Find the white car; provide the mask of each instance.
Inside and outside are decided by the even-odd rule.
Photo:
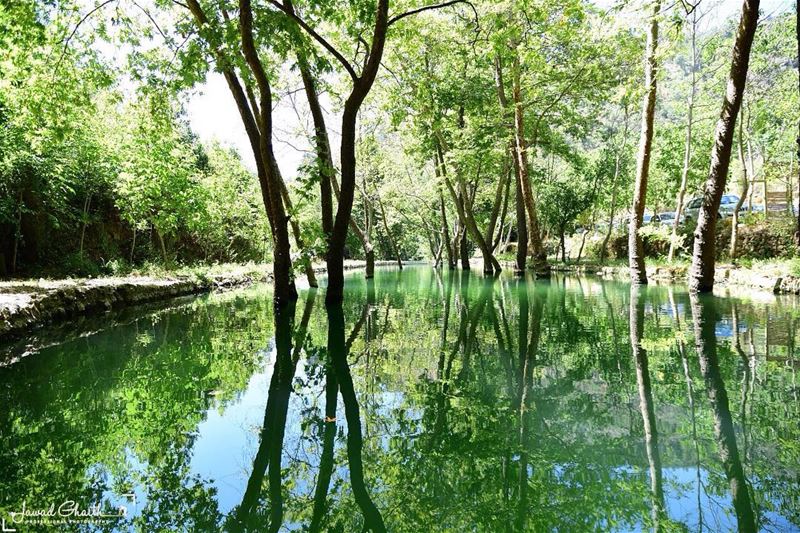
[[[723,195],[720,204],[718,212],[718,217],[719,219],[731,217],[739,201],[739,197],[735,195]],[[686,221],[697,221],[702,203],[703,199],[702,197],[696,197],[689,201],[686,207],[684,216]],[[743,207],[740,212],[744,210]]]

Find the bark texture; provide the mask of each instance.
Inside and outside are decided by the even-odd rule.
[[[720,117],[717,123],[712,151],[710,172],[705,184],[703,199],[694,236],[694,249],[689,283],[691,291],[706,292],[713,291],[715,263],[715,234],[720,202],[726,185],[736,121],[741,105],[747,74],[751,49],[758,22],[758,13],[760,0],[745,0],[736,36],[730,72]]]
[[[532,268],[536,274],[546,274],[549,270],[546,253],[542,244],[536,207],[530,180],[528,165],[527,146],[524,127],[524,114],[521,89],[519,54],[515,47],[514,54],[513,83],[514,117],[515,142],[519,187],[518,191],[521,195],[527,215],[527,235],[530,246],[530,253],[533,261]]]
[[[697,88],[697,79],[698,61],[696,40],[697,26],[697,8],[692,11],[691,48],[691,85],[687,105],[687,120],[683,166],[680,185],[676,200],[675,217],[673,221],[668,258],[668,262],[672,262],[674,258],[677,246],[677,233],[684,207],[684,199],[687,188],[688,176],[691,164],[692,149],[691,151],[693,121],[695,117],[693,113]]]
[[[742,176],[740,182],[740,196],[732,216],[731,231],[731,235],[729,253],[731,260],[735,262],[737,257],[738,235],[739,212],[743,204],[748,192],[749,184],[748,178],[747,165],[744,154],[742,127],[742,120],[740,120],[739,125],[738,153],[742,168]]]
[[[291,253],[288,232],[288,223],[278,183],[280,177],[272,146],[271,92],[268,80],[256,52],[252,34],[252,14],[249,0],[244,0],[240,5],[240,30],[242,41],[242,51],[247,57],[247,62],[259,87],[261,112],[251,107],[244,89],[234,68],[232,58],[226,57],[221,48],[210,42],[214,56],[237,106],[254,155],[263,201],[272,232],[274,251],[273,263],[275,288],[274,297],[276,306],[282,306],[297,299],[297,293],[292,273]],[[214,31],[215,21],[209,19],[197,0],[187,0],[186,4],[199,28],[209,27]]]
[[[800,2],[796,2],[796,37],[798,53],[798,91],[800,94]],[[797,178],[798,186],[798,200],[800,203],[800,117],[798,120],[798,127],[796,143],[797,143],[797,168],[798,174]],[[798,212],[796,221],[795,242],[796,246],[800,248],[800,212]]]
[[[656,0],[653,6],[647,38],[645,74],[645,82],[646,92],[643,105],[640,140],[637,158],[637,166],[636,177],[629,228],[628,245],[629,263],[631,282],[635,284],[646,284],[647,280],[645,266],[643,244],[639,231],[642,225],[646,199],[653,136],[657,86],[657,61],[656,56],[658,40],[658,18],[660,10],[660,1]]]
[[[326,304],[335,304],[343,301],[344,273],[344,250],[348,228],[350,223],[356,183],[356,159],[355,148],[357,118],[360,107],[372,87],[378,71],[383,53],[388,26],[388,0],[379,0],[377,4],[375,23],[369,52],[361,75],[354,78],[352,90],[345,102],[342,117],[340,156],[341,172],[341,192],[330,241],[327,260],[328,266],[328,287],[326,297]]]

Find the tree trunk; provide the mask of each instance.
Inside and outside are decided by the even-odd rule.
[[[297,299],[297,291],[294,283],[287,225],[288,221],[278,185],[280,175],[272,145],[272,101],[271,90],[266,72],[259,59],[253,37],[251,0],[239,0],[239,28],[243,55],[259,90],[260,105],[251,97],[252,108],[231,63],[219,47],[210,42],[219,65],[223,65],[223,74],[236,103],[255,157],[262,196],[272,232],[274,247],[273,276],[275,305],[279,307]],[[200,28],[215,24],[205,14],[197,0],[187,0],[187,5]]]
[[[134,255],[136,243],[137,230],[135,224],[133,227],[133,233],[131,249],[130,258],[130,263],[133,264],[134,259]]]
[[[298,53],[298,60],[305,90],[315,129],[315,145],[320,183],[320,197],[322,221],[322,227],[328,249],[330,245],[330,238],[333,227],[333,192],[338,200],[340,196],[340,192],[333,163],[329,137],[324,117],[317,93],[315,82],[306,59]],[[357,224],[351,217],[349,223],[349,227],[360,241],[364,250],[365,257],[373,252],[371,244]],[[373,273],[364,274],[366,278],[371,278]]]
[[[88,215],[90,207],[91,199],[91,192],[86,197],[84,204],[83,213],[82,227],[80,239],[79,244],[79,256],[83,256],[84,243],[86,230],[88,222]]]
[[[295,241],[299,250],[302,251],[305,249],[305,244],[301,233],[301,229],[296,219],[290,215],[289,220],[295,237]],[[304,268],[305,274],[310,287],[317,288],[318,284],[310,258]],[[287,188],[282,178],[279,183],[280,187],[281,196],[289,212],[293,211],[293,204]]]
[[[561,254],[562,263],[566,264],[567,260],[566,258],[565,241],[565,232],[562,227],[561,229],[560,227],[559,234]]]
[[[647,40],[645,78],[646,92],[643,105],[640,142],[637,159],[637,172],[629,226],[628,243],[629,266],[631,282],[635,284],[647,284],[643,245],[642,239],[639,233],[642,224],[645,207],[652,145],[657,87],[657,61],[656,56],[658,40],[658,19],[660,11],[660,0],[655,0],[653,6]]]
[[[514,135],[509,148],[513,166],[515,189],[516,226],[517,232],[517,245],[515,267],[515,273],[520,274],[524,273],[527,259],[528,235],[525,207],[522,189],[522,174],[520,170],[520,160],[517,148],[517,135],[516,112],[512,118],[508,117],[514,125]],[[502,110],[507,116],[508,105],[503,78],[502,66],[500,56],[495,55],[495,79],[499,102]]]
[[[155,226],[156,237],[157,236],[162,254],[162,257],[165,265],[169,265],[169,261],[167,255],[165,243],[163,236],[160,230]]]
[[[739,121],[739,134],[738,149],[739,157],[742,167],[742,172],[740,197],[732,216],[731,229],[731,235],[729,253],[731,260],[735,263],[737,256],[738,234],[739,212],[743,204],[748,191],[749,181],[748,182],[747,163],[745,160],[742,133],[743,128],[742,125],[743,120]]]
[[[697,8],[692,11],[693,19],[692,19],[691,42],[691,87],[687,107],[687,120],[684,159],[680,186],[676,201],[675,217],[673,221],[669,252],[668,253],[668,262],[672,262],[674,258],[677,245],[677,232],[684,206],[684,199],[687,188],[688,176],[691,164],[691,151],[694,103],[696,94],[697,82],[696,76],[698,59],[697,58],[696,36],[697,22]]]
[[[371,252],[373,251],[373,247],[369,238],[369,235],[364,232],[353,218],[351,217],[349,224],[350,230],[354,233],[361,243],[364,251],[365,257]],[[340,197],[340,189],[334,173],[331,174],[331,184],[335,195],[337,199]],[[373,276],[365,271],[365,278],[369,279]]]
[[[333,208],[332,183],[335,179],[335,169],[333,164],[329,139],[326,125],[316,89],[316,85],[307,61],[302,54],[298,54],[298,61],[306,95],[315,128],[315,146],[317,158],[317,167],[320,184],[320,199],[322,222],[322,229],[327,243],[333,226]]]
[[[600,250],[600,262],[604,264],[608,251],[608,245],[613,229],[614,219],[616,211],[616,204],[618,189],[618,182],[621,171],[622,155],[627,146],[629,115],[629,108],[627,102],[624,107],[623,124],[623,132],[620,146],[617,148],[615,158],[615,168],[612,180],[612,190],[608,229],[602,243]]]
[[[381,216],[384,228],[391,247],[395,255],[399,270],[403,270],[403,265],[398,246],[395,240],[390,231],[387,220],[385,209],[382,201],[376,190],[376,194],[378,201],[379,207],[381,211]]]
[[[509,200],[511,180],[509,175],[506,180],[504,193],[503,194],[503,202],[501,210],[498,228],[496,237],[492,236],[490,240],[493,252],[497,250],[503,238]],[[502,248],[501,253],[505,251]]]
[[[500,213],[505,209],[503,200],[504,194],[507,195],[507,190],[506,183],[510,169],[507,162],[502,174],[498,180],[489,220],[483,238],[490,252],[493,253],[496,246],[493,242],[494,235]]]
[[[580,263],[582,256],[583,251],[585,246],[586,238],[590,232],[593,232],[595,226],[596,218],[596,207],[593,207],[589,226],[583,234],[582,237],[576,260],[577,263]]]
[[[272,232],[274,247],[273,276],[275,305],[279,307],[298,299],[293,277],[286,215],[276,178],[280,177],[272,146],[272,107],[271,90],[266,73],[259,59],[253,37],[251,0],[239,0],[239,26],[243,55],[259,90],[260,106],[250,104],[232,64],[219,46],[209,42],[235,101],[253,152],[264,204]],[[216,21],[210,21],[197,0],[187,0],[186,4],[200,29],[206,26],[214,26]],[[254,97],[251,104],[256,104]]]
[[[526,214],[522,188],[522,175],[520,169],[519,159],[515,155],[514,160],[515,184],[515,209],[517,236],[517,243],[515,267],[516,274],[524,274],[526,266],[528,243],[528,236]]]
[[[443,195],[440,189],[439,194],[440,211],[442,219],[443,241],[443,245],[446,250],[446,254],[449,270],[455,270],[456,266],[456,262],[451,244],[449,227],[446,214],[446,210]]]
[[[462,231],[461,236],[459,248],[460,259],[461,265],[462,270],[470,270],[469,252],[468,245],[468,241],[466,231]]]
[[[796,140],[797,146],[797,172],[798,194],[798,202],[800,202],[800,119],[798,119],[798,135]],[[796,37],[798,52],[798,61],[800,61],[800,2],[796,2]],[[800,208],[797,214],[795,236],[795,245],[800,248]],[[798,91],[800,94],[800,65],[798,68]]]
[[[616,202],[618,186],[618,179],[620,171],[621,157],[620,153],[618,152],[615,159],[615,169],[612,181],[612,190],[610,210],[608,226],[607,230],[600,248],[600,260],[601,264],[604,263],[607,256],[608,243],[612,234],[616,207]]]
[[[750,52],[758,21],[758,12],[760,0],[744,0],[743,11],[737,32],[727,90],[716,129],[715,138],[711,156],[711,168],[707,179],[695,234],[693,259],[690,274],[690,289],[694,291],[708,292],[713,290],[715,262],[715,232],[719,206],[726,184],[736,120],[741,104],[746,81]]]
[[[366,266],[365,267],[365,275],[366,279],[371,279],[374,277],[375,259],[375,251],[371,246],[365,253]]]
[[[354,79],[351,93],[345,101],[342,118],[340,154],[341,174],[341,192],[330,241],[328,257],[328,286],[326,297],[326,304],[335,304],[343,301],[344,276],[343,260],[347,233],[351,217],[356,181],[356,156],[355,152],[356,126],[359,108],[372,87],[378,71],[383,53],[388,25],[388,8],[389,0],[378,0],[373,34],[370,48],[361,75]]]
[[[518,163],[518,180],[520,184],[520,191],[527,215],[527,236],[531,246],[531,255],[533,259],[533,268],[535,273],[542,274],[549,272],[546,253],[542,244],[536,208],[530,181],[528,169],[527,146],[525,138],[523,105],[521,91],[521,78],[519,56],[515,43],[514,48],[513,91],[515,126],[515,141]]]
[[[21,236],[21,227],[23,207],[23,193],[21,189],[18,195],[18,209],[13,248],[11,262],[11,273],[15,275],[17,268],[18,253],[19,247],[19,243]]]
[[[469,256],[467,244],[467,231],[482,253],[484,264],[484,273],[491,274],[501,272],[501,267],[479,229],[475,220],[471,205],[470,196],[462,179],[458,182],[459,191],[457,192],[448,175],[445,164],[442,145],[443,141],[439,140],[436,147],[441,165],[439,173],[445,184],[457,209],[460,224],[463,228],[461,240],[460,253],[462,269],[469,270]]]

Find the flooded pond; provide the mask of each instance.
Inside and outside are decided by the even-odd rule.
[[[800,300],[757,294],[749,298],[690,297],[683,287],[641,287],[596,278],[560,277],[535,282],[504,275],[497,279],[421,266],[403,270],[379,269],[373,282],[350,274],[343,308],[326,310],[322,291],[303,291],[295,309],[274,314],[269,287],[261,286],[198,298],[161,310],[138,310],[121,317],[96,317],[28,340],[30,355],[0,369],[0,515],[6,527],[28,532],[47,529],[145,531],[432,531],[743,530],[788,531],[800,529],[800,401],[795,350]]]

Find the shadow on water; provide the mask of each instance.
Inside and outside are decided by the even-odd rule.
[[[400,271],[378,269],[374,280],[349,277],[344,305],[326,308],[317,290],[306,291],[296,306],[274,312],[269,289],[255,287],[194,301],[180,308],[137,317],[80,338],[70,336],[0,371],[0,438],[0,515],[42,501],[68,499],[110,507],[119,504],[123,493],[134,493],[139,506],[107,530],[372,531],[729,530],[798,530],[800,523],[800,434],[794,316],[800,316],[800,300],[758,301],[691,296],[679,287],[635,287],[611,281],[553,276],[548,281],[414,267]]]

